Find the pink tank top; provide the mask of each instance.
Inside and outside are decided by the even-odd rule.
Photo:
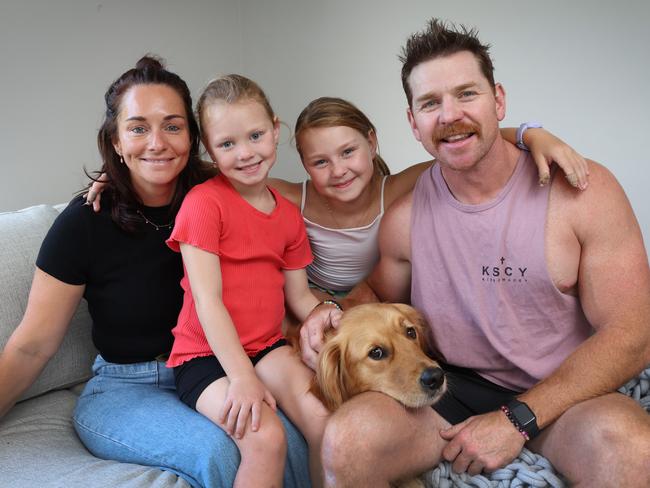
[[[381,183],[380,204],[380,212],[371,223],[361,227],[342,229],[328,228],[311,221],[304,216],[304,210],[306,202],[306,180],[302,186],[302,196],[300,210],[302,214],[314,260],[306,269],[308,277],[311,282],[324,289],[339,292],[348,292],[358,283],[368,276],[379,259],[378,235],[381,220],[384,214],[384,189],[388,176],[384,176]]]
[[[437,164],[423,173],[418,180],[413,195],[411,232],[412,280],[411,301],[428,319],[436,346],[449,364],[470,368],[488,380],[514,390],[526,390],[552,373],[569,354],[591,335],[592,329],[585,317],[578,298],[560,292],[550,278],[545,261],[545,228],[550,186],[539,188],[536,168],[527,152],[522,152],[513,175],[494,201],[478,205],[468,205],[458,202],[450,192]]]

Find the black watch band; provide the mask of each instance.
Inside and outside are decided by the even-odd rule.
[[[528,435],[529,439],[535,438],[540,432],[536,420],[536,416],[527,404],[516,399],[514,399],[506,404],[506,406],[512,416],[517,423],[520,429],[524,431]]]

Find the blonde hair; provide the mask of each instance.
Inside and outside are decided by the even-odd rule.
[[[357,131],[367,138],[370,131],[377,133],[375,128],[366,115],[353,104],[341,98],[329,97],[322,97],[314,100],[308,104],[298,116],[295,127],[295,135],[296,147],[301,157],[300,136],[304,131],[311,128],[338,127],[342,126],[351,128]],[[390,170],[377,151],[373,161],[375,172],[381,175],[390,175]]]
[[[227,74],[219,77],[211,81],[202,92],[198,100],[196,111],[201,133],[204,134],[204,120],[205,112],[209,105],[217,101],[222,101],[226,103],[231,104],[241,101],[254,101],[259,103],[263,106],[271,121],[275,121],[276,117],[274,112],[266,95],[259,85],[252,80],[241,75],[235,74]]]

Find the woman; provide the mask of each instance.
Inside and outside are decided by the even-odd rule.
[[[97,140],[108,180],[102,211],[97,215],[78,198],[74,199],[52,226],[41,247],[26,313],[0,356],[0,415],[6,413],[35,379],[58,348],[81,297],[86,297],[93,322],[93,340],[100,354],[93,367],[94,374],[81,395],[74,414],[74,425],[83,443],[98,457],[152,466],[175,472],[194,486],[232,486],[239,461],[238,449],[229,437],[211,421],[183,405],[175,395],[173,373],[164,363],[172,343],[171,331],[180,310],[182,293],[179,283],[183,273],[181,258],[165,245],[181,202],[190,187],[212,175],[199,159],[199,131],[191,109],[191,97],[184,81],[151,57],[145,57],[113,83],[105,94],[106,112]],[[305,443],[290,422],[284,420],[289,446],[284,485],[309,486]]]

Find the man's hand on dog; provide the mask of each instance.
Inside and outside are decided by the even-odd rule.
[[[442,451],[443,458],[452,463],[452,467],[455,472],[462,472],[466,471],[471,475],[476,475],[483,471],[490,472],[500,468],[512,461],[520,452],[525,442],[523,436],[519,433],[500,410],[483,415],[471,417],[460,423],[440,432],[441,437],[450,442]]]
[[[304,321],[300,330],[300,336],[301,354],[303,362],[313,370],[316,370],[318,355],[323,345],[325,332],[329,329],[338,327],[342,312],[334,306],[326,304],[322,304],[315,308]]]

